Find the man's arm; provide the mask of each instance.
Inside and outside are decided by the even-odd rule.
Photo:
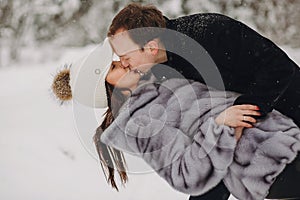
[[[246,25],[238,21],[226,16],[218,14],[197,14],[188,16],[169,21],[170,27],[191,37],[204,47],[212,58],[217,66],[222,76],[226,90],[231,90],[243,94],[235,101],[234,105],[243,104],[250,104],[259,106],[263,116],[271,111],[278,100],[288,87],[294,75],[295,70],[298,66],[277,46],[271,41],[258,33]],[[191,78],[197,81],[201,81],[201,75],[196,74],[194,68],[199,66],[181,66],[181,63],[176,61],[175,66],[183,71],[183,75],[187,78]],[[206,66],[201,65],[198,67],[202,68]],[[185,23],[185,27],[180,25]],[[209,86],[215,87],[213,84]]]
[[[240,52],[239,59],[241,60],[240,65],[244,63],[250,63],[254,69],[254,80],[250,82],[246,93],[237,98],[234,104],[253,104],[259,106],[262,117],[272,110],[279,99],[288,87],[294,75],[297,65],[277,46],[274,43],[243,24],[240,24],[241,29],[240,36]],[[243,70],[242,65],[240,70]]]

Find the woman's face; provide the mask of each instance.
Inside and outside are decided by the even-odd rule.
[[[121,63],[122,62],[117,61],[113,61],[110,69],[106,78],[106,80],[107,82],[115,87],[120,88],[127,88],[133,90],[137,85],[139,81],[140,77],[140,75],[139,74],[135,72],[130,70],[130,68],[124,68]]]

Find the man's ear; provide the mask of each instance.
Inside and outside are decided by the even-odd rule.
[[[153,55],[157,55],[159,50],[159,45],[157,41],[153,40],[149,41],[146,45],[146,49],[147,48],[149,49],[151,54]]]

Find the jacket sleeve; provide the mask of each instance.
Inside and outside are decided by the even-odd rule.
[[[223,178],[227,172],[228,166],[232,163],[234,150],[236,145],[236,140],[234,136],[234,129],[226,126],[220,126],[216,124],[214,119],[210,118],[202,124],[197,132],[192,139],[182,132],[182,131],[159,120],[151,119],[151,123],[147,124],[150,119],[146,116],[140,116],[136,117],[132,116],[128,122],[125,131],[127,143],[130,147],[132,152],[136,152],[164,179],[175,189],[184,193],[195,195],[203,194],[218,184]]]
[[[249,82],[247,90],[244,94],[237,98],[234,104],[254,104],[259,106],[262,114],[264,115],[271,111],[278,100],[288,87],[294,75],[297,65],[277,46],[271,41],[245,25],[241,23],[236,23],[240,30],[237,31],[239,39],[236,40],[240,42],[238,50],[239,51],[238,60],[237,60],[240,66],[236,66],[237,70],[243,70],[246,75],[249,69],[249,74],[253,73],[253,81]],[[245,77],[241,76],[242,80]],[[247,69],[243,66],[246,65]]]
[[[211,15],[211,23],[207,28],[205,37],[202,38],[197,35],[197,29],[201,29],[201,23],[196,23],[189,32],[201,44],[206,48],[219,68],[220,72],[224,78],[224,83],[227,90],[232,90],[243,94],[237,99],[234,104],[253,104],[259,106],[263,115],[270,113],[291,82],[298,66],[288,57],[286,53],[270,40],[264,37],[257,32],[246,25],[240,22],[225,16],[216,14],[218,15]]]

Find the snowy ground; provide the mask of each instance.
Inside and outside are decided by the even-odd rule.
[[[60,107],[50,94],[49,89],[52,78],[51,74],[55,73],[57,68],[72,58],[87,52],[91,47],[63,51],[49,48],[46,54],[30,48],[23,56],[28,58],[23,62],[0,70],[0,152],[0,199],[7,200],[16,200],[20,199],[27,200],[63,200],[68,199],[77,200],[97,200],[101,199],[112,200],[120,199],[131,200],[169,199],[176,200],[186,200],[188,196],[177,192],[172,189],[161,179],[139,160],[128,156],[128,161],[130,172],[128,185],[118,193],[111,189],[107,184],[103,176],[91,144],[91,138],[95,127],[90,127],[85,136],[78,132],[78,128],[74,118],[72,104]],[[290,56],[299,64],[300,60],[300,49],[295,50],[285,47]],[[29,59],[37,54],[39,59]],[[99,115],[102,111],[96,111]],[[61,52],[65,53],[60,57]],[[47,62],[43,59],[47,57]]]

